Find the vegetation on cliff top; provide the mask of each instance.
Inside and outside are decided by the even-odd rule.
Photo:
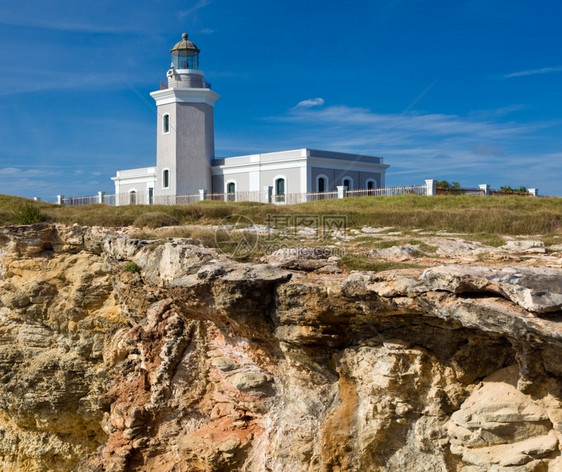
[[[336,200],[326,200],[296,205],[275,205],[250,202],[226,202],[206,201],[188,205],[169,206],[157,205],[146,206],[142,205],[114,207],[95,205],[66,207],[9,196],[0,195],[0,225],[23,224],[45,221],[92,226],[142,226],[143,222],[152,227],[173,224],[219,224],[223,218],[233,215],[244,215],[257,224],[266,224],[276,221],[276,215],[347,215],[347,228],[376,227],[390,227],[405,231],[414,230],[462,232],[469,234],[504,234],[509,235],[562,233],[562,197],[537,198],[513,196],[483,197],[470,195],[429,197],[413,195],[406,195],[390,197],[361,197]]]

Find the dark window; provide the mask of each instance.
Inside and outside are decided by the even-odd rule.
[[[169,171],[168,169],[164,169],[162,175],[162,187],[165,188],[169,188]]]
[[[236,184],[233,182],[231,182],[227,184],[227,200],[230,201],[235,201],[236,197],[235,193],[236,191]]]
[[[345,179],[343,182],[343,186],[346,187],[346,190],[349,190],[351,186],[351,182],[350,179]]]
[[[317,191],[320,193],[327,191],[326,190],[326,180],[324,177],[320,177],[318,180],[318,187]]]
[[[281,178],[280,178],[275,181],[275,200],[278,202],[284,202],[285,200],[285,179]]]
[[[137,202],[137,195],[135,190],[129,192],[129,204],[131,205],[135,205]]]
[[[164,116],[163,114],[162,132],[165,133],[169,133],[170,129],[170,116],[169,114],[165,114]]]

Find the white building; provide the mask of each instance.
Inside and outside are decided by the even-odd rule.
[[[381,157],[376,157],[309,149],[300,149],[243,156],[216,158],[214,151],[214,105],[219,96],[204,79],[204,73],[199,68],[199,50],[184,33],[181,40],[171,49],[172,63],[167,73],[167,85],[162,85],[160,90],[150,93],[157,105],[157,147],[156,166],[152,167],[119,171],[112,179],[115,184],[116,204],[187,203],[200,199],[209,194],[229,200],[249,200],[267,202],[292,202],[292,196],[336,191],[337,187],[354,190],[384,187],[387,166]]]

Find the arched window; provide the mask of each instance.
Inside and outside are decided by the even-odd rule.
[[[376,188],[376,182],[374,179],[370,179],[367,181],[367,185],[368,195],[372,195],[373,193],[372,189]]]
[[[345,178],[343,179],[342,184],[345,188],[347,190],[352,190],[353,188],[353,183],[351,179],[352,178]]]
[[[324,177],[319,177],[318,180],[317,191],[320,193],[326,192],[326,186],[327,188],[326,181],[327,179]]]
[[[170,132],[170,115],[168,114],[164,114],[162,118],[162,133],[165,134]]]
[[[279,178],[275,180],[275,201],[278,202],[285,202],[285,179],[283,178]]]
[[[136,190],[130,190],[129,193],[129,204],[132,205],[136,205],[137,203],[137,194]]]
[[[169,169],[163,169],[162,174],[162,188],[166,189],[169,188],[170,184],[170,173]]]
[[[328,177],[324,174],[321,174],[316,176],[316,192],[319,193],[323,193],[328,191],[329,183]]]
[[[227,201],[235,201],[236,199],[236,183],[234,182],[230,182],[228,183],[227,184]]]

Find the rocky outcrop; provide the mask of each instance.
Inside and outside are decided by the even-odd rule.
[[[307,471],[392,471],[519,472],[558,471],[562,466],[562,270],[516,266],[497,268],[455,265],[381,272],[342,273],[329,253],[307,257],[283,252],[260,264],[236,263],[210,249],[177,239],[139,241],[93,229],[46,225],[0,229],[0,469],[15,471]]]

